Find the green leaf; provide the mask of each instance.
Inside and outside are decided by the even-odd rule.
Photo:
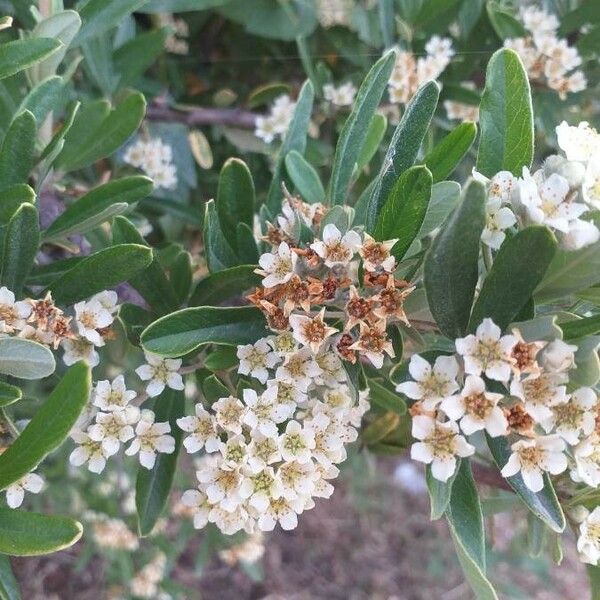
[[[568,341],[577,339],[584,336],[596,334],[600,332],[600,315],[596,315],[585,318],[578,319],[564,323],[558,323],[563,332],[563,340]]]
[[[48,228],[43,235],[44,241],[60,239],[75,233],[81,234],[90,231],[103,222],[127,210],[131,204],[147,196],[152,192],[153,186],[152,180],[143,176],[132,176],[113,180],[107,183],[96,187],[70,205]]]
[[[193,351],[203,344],[212,343],[231,345],[252,343],[266,334],[265,321],[261,312],[253,307],[228,308],[198,307],[184,309],[161,318],[150,325],[141,335],[141,342],[144,349],[149,352],[168,357],[179,357]]]
[[[149,247],[142,236],[131,222],[120,216],[115,218],[112,226],[113,244],[134,244],[145,247],[151,252],[152,260],[148,265],[128,278],[129,283],[135,288],[157,314],[162,315],[177,309],[180,303],[173,286],[155,255],[155,251]]]
[[[290,93],[290,85],[283,83],[268,83],[254,88],[249,95],[246,103],[249,109],[252,109],[269,104],[275,100],[279,96]]]
[[[497,600],[497,595],[486,576],[485,541],[482,510],[474,480],[472,475],[469,461],[461,461],[452,488],[451,498],[446,511],[448,523],[457,552],[458,558],[466,578],[478,600]]]
[[[154,467],[149,470],[140,466],[136,483],[136,506],[138,522],[138,533],[143,537],[150,534],[164,510],[171,490],[176,469],[177,460],[181,444],[182,433],[175,420],[185,415],[185,400],[183,392],[166,389],[156,400],[153,405],[153,409],[156,415],[156,422],[169,422],[171,429],[171,434],[176,440],[175,450],[172,454],[158,453]]]
[[[122,244],[103,249],[88,256],[53,282],[48,288],[56,302],[60,304],[71,304],[87,298],[103,290],[110,289],[123,282],[128,280],[151,263],[152,259],[152,249],[138,244]]]
[[[565,518],[550,479],[546,474],[544,478],[544,488],[538,493],[532,492],[524,483],[521,474],[506,478],[506,480],[523,501],[529,510],[537,517],[547,524],[554,531],[560,534],[565,528]],[[511,453],[509,443],[505,437],[492,438],[486,434],[486,439],[494,460],[500,469],[507,463]]]
[[[370,124],[385,90],[395,62],[396,56],[396,51],[389,51],[372,66],[359,89],[351,113],[345,123],[338,140],[334,157],[328,195],[331,204],[345,204],[353,172],[361,151],[362,144],[369,129]]]
[[[534,297],[536,303],[545,303],[564,299],[574,293],[600,283],[600,242],[576,251],[559,250],[555,255],[547,270],[544,278],[536,290]]]
[[[35,204],[36,199],[36,195],[34,191],[29,185],[23,184],[16,184],[2,190],[0,204],[0,225],[7,225],[10,220],[23,203]]]
[[[391,251],[397,261],[401,260],[421,229],[430,199],[432,187],[432,174],[426,166],[416,166],[404,171],[393,187],[379,215],[373,235],[379,241],[398,239]]]
[[[0,283],[8,288],[18,295],[31,269],[38,250],[40,237],[39,230],[38,211],[32,204],[23,203],[10,220],[4,235],[2,262],[2,270],[0,278]]]
[[[287,172],[298,192],[305,202],[312,203],[316,203],[323,202],[325,197],[325,191],[318,174],[314,167],[298,152],[293,150],[285,157],[285,164]]]
[[[486,6],[487,12],[490,22],[498,37],[502,40],[513,38],[527,37],[529,34],[521,22],[512,15],[510,11],[502,7],[496,1],[489,1]]]
[[[22,398],[22,393],[21,389],[13,385],[0,381],[0,407],[4,407],[16,402]]]
[[[118,25],[125,17],[139,8],[147,1],[145,0],[89,0],[79,11],[83,23],[74,43],[79,44],[84,41],[97,36]]]
[[[51,375],[54,371],[56,366],[54,356],[48,347],[31,340],[24,339],[16,337],[2,337],[0,340],[0,373],[21,379],[41,379]]]
[[[561,15],[560,20],[559,35],[563,37],[587,24],[592,24],[600,22],[600,14],[597,9],[598,8],[594,0],[583,0],[578,7],[571,11]]]
[[[405,401],[399,394],[389,389],[374,379],[368,378],[367,384],[369,389],[369,399],[372,404],[387,411],[393,412],[401,416],[406,414],[407,408]]]
[[[459,461],[455,473],[445,483],[432,476],[430,464],[426,466],[426,481],[430,498],[430,520],[436,520],[442,517],[446,511],[450,502],[453,484],[458,472],[460,465],[460,459],[456,459]]]
[[[21,600],[21,597],[18,583],[13,574],[9,558],[3,555],[0,555],[0,600]]]
[[[34,556],[52,553],[70,547],[80,539],[83,531],[81,524],[74,520],[65,517],[51,516],[0,507],[0,553],[16,556]]]
[[[366,229],[371,232],[374,228],[380,212],[395,182],[401,174],[414,164],[436,108],[439,96],[439,85],[434,81],[430,81],[419,88],[416,93],[407,105],[401,120],[393,134],[379,173],[375,179],[367,211]]]
[[[586,565],[587,572],[590,583],[591,596],[590,600],[600,600],[600,567],[591,565]]]
[[[303,155],[306,147],[306,138],[311,119],[314,96],[314,88],[310,81],[306,81],[301,88],[296,104],[294,114],[278,153],[273,173],[273,177],[267,194],[266,207],[274,214],[279,214],[281,206],[281,185],[284,180],[284,164],[285,158],[290,151],[295,150]]]
[[[477,132],[477,127],[475,123],[471,122],[464,122],[459,125],[441,140],[424,159],[424,164],[428,167],[432,174],[434,183],[440,182],[448,177],[454,170],[461,161],[472,145],[475,139]]]
[[[534,143],[533,112],[530,87],[528,78],[520,58],[512,49],[499,49],[490,59],[486,73],[486,83],[480,106],[480,125],[481,131],[476,168],[481,173],[487,177],[491,177],[501,170],[511,171],[515,176],[520,176],[523,166],[530,167],[533,157]]]
[[[44,265],[34,265],[32,271],[27,279],[26,284],[32,287],[32,285],[46,287],[52,283],[56,278],[62,275],[84,259],[84,257],[76,256],[58,260]]]
[[[245,223],[238,223],[236,231],[236,235],[238,263],[246,262],[251,263],[258,263],[259,257],[259,252],[253,230],[250,226]]]
[[[204,362],[204,367],[211,371],[218,371],[227,370],[238,366],[239,362],[237,355],[237,349],[234,347],[217,347],[211,351]]]
[[[222,231],[214,200],[209,200],[205,206],[205,211],[203,235],[207,265],[210,272],[215,273],[236,265],[238,264],[238,259],[232,247]]]
[[[139,12],[153,13],[174,12],[198,11],[223,5],[231,0],[150,0],[139,9]]]
[[[0,189],[18,183],[26,183],[33,166],[37,131],[35,118],[30,111],[25,110],[14,118],[5,136],[0,149]]]
[[[249,228],[253,226],[255,195],[254,185],[252,176],[247,166],[242,160],[235,158],[230,158],[224,164],[220,172],[216,202],[217,213],[222,232],[231,245],[233,250],[237,250],[236,234],[238,223],[246,223]]]
[[[201,384],[203,396],[208,404],[211,405],[223,397],[228,397],[231,393],[229,389],[214,375],[210,375],[202,380]]]
[[[70,367],[46,400],[39,408],[20,435],[7,450],[0,455],[0,490],[4,489],[36,468],[46,455],[58,448],[69,434],[87,403],[91,392],[91,372],[89,367],[81,361]],[[0,553],[5,551],[0,548]]]
[[[145,114],[146,103],[142,93],[132,93],[111,111],[104,101],[91,103],[83,108],[75,118],[75,122],[66,136],[64,149],[57,158],[57,163],[60,168],[69,171],[82,168],[91,164],[97,160],[110,155],[123,145],[127,140],[138,128]]]
[[[357,172],[359,172],[367,166],[378,150],[387,130],[387,120],[384,115],[377,113],[373,116],[360,151],[357,161]]]
[[[503,330],[515,319],[530,300],[535,289],[543,277],[557,249],[557,239],[546,226],[530,226],[504,242],[494,260],[493,265],[486,277],[473,309],[470,322],[470,329],[474,331],[484,318],[489,317]]]
[[[59,50],[62,46],[59,40],[47,38],[37,38],[35,39],[25,39],[8,42],[0,45],[0,80],[8,77],[44,59]]]
[[[466,334],[477,281],[480,238],[485,222],[486,193],[483,185],[472,180],[465,189],[461,203],[447,219],[431,246],[424,263],[424,282],[430,309],[442,333],[453,339]]]
[[[459,184],[453,181],[445,181],[434,184],[432,187],[431,197],[418,237],[422,238],[431,233],[441,225],[458,204],[460,199],[461,188]]]
[[[260,275],[254,273],[256,265],[240,265],[211,274],[199,281],[194,291],[190,300],[190,306],[197,306],[204,305],[215,306],[235,296],[239,296],[259,285],[262,279]]]
[[[61,99],[64,89],[64,82],[62,78],[57,76],[51,76],[37,84],[25,97],[16,112],[19,113],[22,111],[27,110],[32,113],[37,123],[42,123],[50,111],[56,109]]]
[[[61,127],[55,134],[43,151],[40,158],[43,160],[47,159],[51,164],[61,151],[64,145],[64,138],[69,131],[73,124],[81,105],[79,101],[77,101],[70,104]]]

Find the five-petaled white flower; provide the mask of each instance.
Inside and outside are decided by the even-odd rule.
[[[456,339],[455,343],[457,352],[463,357],[465,372],[472,375],[479,375],[483,372],[491,379],[502,381],[509,381],[512,361],[511,354],[512,349],[518,340],[514,335],[501,336],[501,330],[491,319],[485,318],[477,328],[475,335],[471,334],[463,338]]]
[[[571,477],[576,481],[582,481],[592,487],[597,488],[600,484],[600,434],[595,432],[584,439],[574,448],[575,470],[571,472]]]
[[[499,401],[503,398],[502,394],[487,392],[484,380],[477,376],[470,375],[466,377],[464,387],[459,395],[452,396],[443,400],[440,407],[449,418],[454,421],[460,420],[460,428],[466,435],[470,435],[477,431],[485,429],[491,437],[497,437],[506,434],[508,429],[508,423],[503,411],[498,405]]]
[[[177,419],[177,425],[184,431],[190,434],[183,440],[183,444],[188,453],[196,453],[204,447],[208,453],[218,451],[220,446],[220,440],[217,431],[215,418],[206,410],[200,402],[195,405],[195,415],[191,415],[183,417]]]
[[[209,503],[207,495],[201,489],[191,489],[184,492],[181,498],[182,503],[193,510],[193,522],[194,528],[199,529],[203,528],[208,522],[209,518],[209,514],[213,506]]]
[[[63,361],[65,365],[70,366],[81,360],[87,363],[89,366],[94,367],[98,365],[100,360],[99,355],[95,348],[94,344],[82,338],[78,338],[76,339],[62,339],[62,345],[64,350]]]
[[[297,260],[297,255],[290,248],[286,242],[281,242],[274,252],[262,254],[259,259],[259,265],[261,268],[256,270],[256,273],[264,277],[262,283],[265,288],[270,288],[289,281],[294,273]]]
[[[92,300],[79,302],[74,305],[75,317],[75,321],[79,334],[84,338],[96,346],[103,346],[105,342],[101,334],[98,330],[103,329],[111,325],[114,319],[113,313],[106,309],[99,299],[90,299]]]
[[[257,430],[267,437],[274,438],[278,436],[278,432],[277,425],[290,418],[293,414],[296,407],[295,403],[291,402],[279,402],[277,398],[278,391],[276,386],[270,386],[262,394],[258,395],[254,389],[243,389],[243,400],[247,407],[243,417],[243,421],[252,431]]]
[[[242,429],[243,417],[246,410],[244,406],[240,400],[233,396],[221,398],[214,403],[212,407],[215,413],[215,418],[218,425],[226,431],[236,434],[242,434]]]
[[[164,390],[166,386],[175,390],[184,390],[184,385],[183,380],[181,375],[178,371],[182,363],[181,359],[164,359],[156,355],[145,352],[146,363],[137,368],[135,371],[141,380],[149,382],[146,387],[146,392],[151,398],[160,395]]]
[[[391,274],[394,270],[396,265],[396,258],[391,254],[391,250],[399,239],[393,239],[381,242],[377,241],[365,232],[362,244],[358,249],[358,251],[363,260],[364,267],[367,271],[374,272],[382,270]]]
[[[203,486],[211,504],[216,504],[224,510],[231,512],[237,509],[243,499],[240,496],[240,490],[242,479],[239,469],[232,469],[222,461],[214,465],[211,465],[196,472],[198,480]]]
[[[423,415],[413,417],[412,434],[418,441],[411,446],[411,457],[415,460],[431,465],[431,473],[435,479],[445,482],[455,473],[457,462],[456,457],[464,457],[472,455],[475,451],[474,446],[470,445],[459,432],[458,425],[451,421],[444,423]]]
[[[436,358],[433,367],[419,355],[415,354],[411,358],[409,365],[409,372],[414,381],[407,381],[397,385],[396,390],[415,400],[423,401],[423,407],[427,410],[432,410],[443,400],[453,395],[459,388],[456,379],[458,372],[458,364],[454,356],[440,356]]]
[[[555,434],[547,436],[540,436],[534,439],[525,439],[515,442],[511,447],[512,453],[501,471],[503,477],[511,477],[520,472],[526,486],[533,492],[540,492],[544,485],[543,473],[548,472],[555,475],[561,473],[567,469],[567,458],[564,453],[566,446],[564,440]]]
[[[239,360],[238,372],[243,375],[249,375],[257,379],[264,384],[267,380],[269,376],[268,369],[272,369],[282,359],[273,350],[266,338],[261,338],[255,344],[241,345],[237,347],[237,356]]]
[[[282,486],[272,467],[267,467],[256,473],[249,470],[245,473],[239,489],[240,496],[249,502],[248,504],[260,512],[264,512],[272,499],[279,499],[282,495]]]
[[[99,412],[96,416],[96,422],[88,428],[88,435],[93,441],[101,443],[105,456],[112,456],[118,452],[121,444],[126,442],[133,438],[135,434],[133,427],[140,419],[140,409],[131,405],[118,411],[107,413]]]
[[[486,223],[481,235],[481,241],[485,244],[493,249],[499,249],[506,237],[505,230],[514,225],[517,221],[515,216],[510,208],[501,205],[501,198],[489,198],[486,204]]]
[[[279,447],[284,461],[296,461],[300,463],[306,463],[311,460],[312,456],[311,450],[315,448],[314,432],[308,427],[304,427],[297,421],[291,420],[287,423],[285,431],[279,438]]]
[[[289,322],[293,330],[294,337],[301,345],[310,347],[314,354],[317,354],[324,343],[330,336],[339,332],[336,328],[328,326],[324,320],[325,308],[322,308],[320,312],[314,317],[298,314],[293,314],[289,316]]]
[[[568,398],[565,385],[568,381],[568,377],[566,373],[544,371],[538,375],[533,374],[528,376],[523,380],[513,379],[510,386],[510,393],[523,401],[525,409],[536,422],[542,423],[552,418],[552,407],[566,402]]]
[[[588,387],[583,387],[572,392],[568,401],[564,403],[557,404],[551,407],[551,416],[541,424],[547,433],[553,431],[571,445],[576,445],[582,435],[587,436],[591,435],[595,428],[596,422],[596,412],[595,408],[598,400],[597,396],[593,389]]]
[[[161,453],[172,454],[175,449],[175,440],[170,434],[171,428],[169,422],[155,422],[155,415],[153,411],[147,410],[143,410],[135,431],[135,437],[125,452],[129,456],[139,453],[139,460],[141,465],[148,469],[153,469],[155,462],[157,453]]]
[[[281,366],[278,367],[276,373],[276,379],[295,385],[301,392],[306,392],[314,379],[322,373],[322,369],[316,363],[314,355],[309,347],[303,347],[292,354],[288,355]]]
[[[94,473],[101,473],[104,469],[106,465],[106,460],[109,456],[101,442],[92,440],[88,434],[79,430],[73,430],[70,435],[78,446],[71,452],[69,459],[71,464],[75,466],[81,466],[88,462],[88,470]]]
[[[95,387],[93,397],[93,404],[102,410],[107,411],[116,411],[125,408],[137,395],[135,391],[127,390],[123,375],[120,375],[111,381],[107,380],[98,381]]]
[[[28,317],[30,316],[32,309],[31,303],[24,301],[15,301],[15,296],[13,292],[4,286],[0,288],[0,333],[11,333],[16,330],[20,330],[24,328]]]
[[[594,565],[598,565],[600,558],[600,507],[596,507],[583,521],[580,526],[580,532],[577,543],[577,549],[580,554],[582,562]]]
[[[347,265],[352,259],[355,253],[361,245],[361,238],[357,232],[350,230],[343,235],[335,225],[330,223],[324,226],[322,237],[322,241],[313,242],[310,246],[323,260],[326,266],[331,267],[338,265]]]
[[[304,511],[305,505],[305,501],[301,497],[291,500],[282,497],[270,499],[269,503],[260,515],[258,519],[258,526],[261,531],[272,531],[278,521],[283,530],[291,530],[297,527],[298,521],[297,515]]]
[[[40,476],[34,473],[28,473],[20,479],[7,487],[6,490],[6,500],[9,507],[15,509],[21,506],[24,499],[25,491],[35,494],[39,493],[43,487],[44,481]]]

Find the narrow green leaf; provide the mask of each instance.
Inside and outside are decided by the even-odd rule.
[[[483,185],[472,180],[465,189],[461,203],[447,219],[431,246],[424,263],[424,281],[429,307],[442,333],[453,339],[466,334],[477,281],[480,238],[485,222],[486,193]]]
[[[515,176],[520,176],[524,166],[529,167],[532,161],[534,145],[533,112],[530,87],[528,78],[520,58],[512,49],[500,49],[490,59],[486,73],[486,83],[480,106],[480,123],[481,131],[476,170],[489,178],[502,170],[511,171]]]
[[[46,287],[52,283],[56,278],[62,275],[84,259],[84,257],[76,256],[58,260],[44,265],[35,265],[25,283],[30,286],[32,285]]]
[[[0,600],[21,600],[18,582],[17,581],[13,574],[9,558],[4,555],[0,555]]]
[[[377,240],[381,241],[398,238],[398,240],[391,250],[397,261],[401,260],[420,231],[427,209],[430,200],[432,187],[432,174],[426,166],[416,166],[404,171],[393,187],[379,215],[373,235]]]
[[[402,173],[414,164],[423,140],[428,129],[437,105],[440,89],[436,81],[430,81],[421,86],[407,105],[401,120],[394,132],[380,170],[374,182],[367,211],[366,229],[371,232],[374,228],[380,212],[394,183]]]
[[[238,366],[239,362],[237,355],[237,349],[234,347],[228,347],[224,346],[222,347],[217,347],[211,351],[204,362],[204,367],[209,370],[214,372],[218,371],[227,370]]]
[[[269,104],[275,100],[279,96],[290,93],[290,86],[285,83],[274,82],[258,86],[251,91],[249,95],[246,103],[249,109],[252,109]]]
[[[459,461],[457,469],[447,482],[443,482],[432,476],[430,464],[426,466],[426,481],[430,498],[430,520],[436,520],[442,517],[446,511],[450,502],[453,484],[458,472],[460,465]]]
[[[31,340],[24,339],[16,337],[2,337],[0,340],[0,373],[21,379],[25,379],[29,380],[45,378],[53,373],[56,367],[54,356],[48,347]]]
[[[538,493],[532,492],[525,484],[520,474],[505,479],[520,497],[531,512],[549,526],[554,531],[560,534],[565,528],[565,518],[548,475],[544,475],[544,488]],[[503,437],[492,438],[486,434],[487,443],[494,459],[499,468],[503,468],[508,461],[511,451],[508,441]]]
[[[513,38],[527,37],[529,34],[523,25],[509,10],[502,7],[496,1],[489,1],[486,6],[487,12],[490,22],[498,37],[502,40]]]
[[[578,319],[564,323],[558,323],[563,332],[563,340],[568,341],[577,339],[589,335],[594,335],[600,333],[600,315],[596,315],[585,318]]]
[[[389,389],[374,379],[368,377],[367,384],[369,391],[369,399],[372,404],[385,410],[393,412],[401,416],[406,414],[407,410],[406,402],[404,400],[399,394]]]
[[[36,200],[36,195],[34,191],[29,185],[23,184],[16,184],[2,190],[0,202],[0,225],[7,225],[10,220],[18,209],[24,203],[34,204]]]
[[[590,586],[591,596],[590,600],[600,600],[600,566],[586,565]]]
[[[33,115],[37,123],[42,123],[50,111],[54,110],[60,102],[64,88],[64,82],[62,78],[57,76],[50,76],[35,86],[25,97],[22,101],[17,113],[26,110],[30,111]]]
[[[20,435],[6,451],[0,455],[0,490],[4,489],[36,468],[45,456],[60,446],[68,435],[89,400],[91,389],[91,372],[89,367],[81,361],[70,367],[46,400],[39,408]],[[5,551],[0,548],[0,553]]]
[[[331,204],[345,204],[353,172],[359,156],[363,141],[367,133],[372,119],[384,93],[396,59],[396,51],[389,51],[372,66],[359,89],[351,113],[347,119],[341,132],[336,148],[328,194]]]
[[[138,244],[122,244],[106,248],[88,256],[53,282],[48,288],[56,302],[62,304],[71,304],[87,298],[103,290],[110,289],[123,282],[128,280],[151,263],[152,259],[152,249]]]
[[[22,393],[21,389],[13,385],[4,382],[0,382],[0,407],[4,407],[16,402],[22,398]]]
[[[530,300],[535,289],[543,277],[557,249],[557,240],[548,228],[543,226],[531,226],[519,232],[513,237],[505,241],[495,258],[493,265],[486,277],[473,309],[470,322],[470,329],[474,331],[484,318],[489,317],[503,330],[515,319]]]
[[[262,277],[254,272],[256,265],[239,265],[209,275],[199,281],[194,291],[190,300],[190,306],[198,306],[202,305],[215,306],[235,296],[240,296],[245,292],[252,289],[260,284]]]
[[[211,273],[215,273],[236,265],[238,260],[232,247],[222,231],[214,200],[211,200],[205,204],[205,211],[203,237],[208,268]]]
[[[357,172],[360,173],[370,162],[376,153],[386,133],[388,124],[387,119],[384,115],[377,113],[373,116],[360,151],[357,161]]]
[[[34,39],[25,39],[8,42],[0,45],[0,79],[3,79],[19,72],[35,63],[40,61],[54,53],[63,46],[59,40],[48,38],[36,38]]]
[[[453,181],[443,181],[433,185],[430,199],[425,217],[419,233],[418,237],[422,238],[430,234],[442,224],[448,216],[456,207],[460,200],[461,188],[459,184]]]
[[[41,155],[41,160],[47,159],[51,164],[64,146],[64,139],[74,122],[81,105],[80,101],[77,101],[70,104],[61,127],[54,135],[48,144],[44,149]]]
[[[237,254],[238,259],[237,262],[241,263],[245,262],[257,264],[259,259],[259,252],[253,230],[250,226],[245,223],[238,223],[236,230]]]
[[[0,507],[0,553],[16,556],[34,556],[52,553],[70,547],[80,539],[83,531],[81,524],[74,520],[65,517],[51,516]]]
[[[306,81],[301,88],[292,120],[278,153],[274,168],[273,177],[267,195],[266,205],[272,214],[279,214],[281,206],[281,185],[284,180],[284,164],[285,158],[290,151],[295,150],[303,154],[306,147],[306,139],[311,117],[314,98],[314,89],[311,81]]]
[[[164,510],[172,487],[178,455],[180,450],[182,433],[176,422],[185,412],[185,400],[183,392],[167,389],[156,400],[153,405],[153,409],[156,415],[156,422],[169,422],[171,429],[171,434],[175,439],[176,444],[175,451],[171,454],[161,453],[157,455],[154,467],[149,470],[142,467],[139,468],[136,483],[136,505],[139,535],[143,537],[150,534]]]
[[[242,160],[235,158],[230,158],[224,164],[220,172],[216,202],[217,213],[222,232],[231,245],[233,250],[237,250],[236,233],[238,223],[242,222],[252,228],[254,215],[255,193],[252,176],[247,166]]]
[[[79,44],[85,40],[95,37],[116,26],[127,16],[142,6],[147,0],[89,0],[79,11],[83,24],[75,40],[74,44]]]
[[[141,335],[141,342],[144,349],[149,352],[168,357],[182,356],[207,343],[234,345],[252,343],[266,334],[264,317],[260,311],[253,307],[228,308],[198,307],[184,309],[161,318],[150,325]]]
[[[94,228],[105,220],[107,220],[128,209],[129,205],[147,196],[152,192],[153,186],[152,180],[143,176],[132,176],[113,180],[107,183],[98,186],[71,204],[47,229],[43,235],[45,241],[63,238],[74,233],[84,233]],[[123,207],[120,211],[110,210],[114,206]]]
[[[298,152],[293,150],[285,157],[285,163],[287,172],[298,192],[306,202],[311,203],[323,202],[325,198],[325,191],[318,174],[314,167]]]
[[[203,395],[207,403],[211,405],[222,397],[228,397],[231,393],[229,389],[221,382],[217,376],[213,375],[209,375],[202,380],[201,384]]]
[[[25,110],[14,118],[5,136],[0,149],[0,189],[18,183],[26,183],[34,163],[35,145],[37,132],[35,119],[31,111]]]
[[[164,52],[164,43],[169,34],[169,27],[162,27],[162,28],[137,35],[119,47],[113,54],[114,65],[120,77],[119,86],[122,87],[136,82],[148,68],[152,66],[160,54]]]
[[[424,159],[424,164],[428,167],[432,174],[434,183],[440,182],[448,177],[454,170],[461,161],[472,145],[475,139],[477,132],[477,127],[475,123],[471,122],[464,122],[459,125],[441,140]]]

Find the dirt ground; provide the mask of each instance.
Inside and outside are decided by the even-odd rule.
[[[396,461],[385,461],[375,473],[366,471],[346,473],[331,500],[318,502],[316,508],[303,514],[298,528],[292,532],[276,531],[267,538],[263,561],[264,579],[256,583],[239,567],[231,567],[214,557],[199,578],[193,574],[193,556],[185,552],[170,576],[197,591],[188,600],[470,600],[472,596],[456,560],[447,528],[443,521],[430,522],[421,472],[406,463],[398,470]],[[490,555],[489,574],[502,599],[545,600],[585,600],[588,596],[585,571],[575,556],[572,538],[565,540],[565,559],[560,567],[552,568],[545,560],[528,558],[522,551],[508,552],[511,542],[505,533],[513,529],[514,515],[499,515],[494,519],[494,549]],[[82,572],[76,573],[77,547],[46,558],[15,561],[17,575],[22,584],[24,600],[102,600],[105,596],[101,560]]]

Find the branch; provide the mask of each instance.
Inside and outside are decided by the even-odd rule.
[[[483,465],[474,461],[471,461],[472,468],[474,479],[479,483],[495,488],[513,491],[512,489],[504,477],[503,477],[498,469]]]
[[[201,107],[186,109],[177,109],[161,104],[155,104],[149,106],[146,114],[146,118],[151,121],[162,121],[183,123],[190,126],[199,125],[226,125],[249,129],[254,129],[257,114],[238,108],[205,108]]]

